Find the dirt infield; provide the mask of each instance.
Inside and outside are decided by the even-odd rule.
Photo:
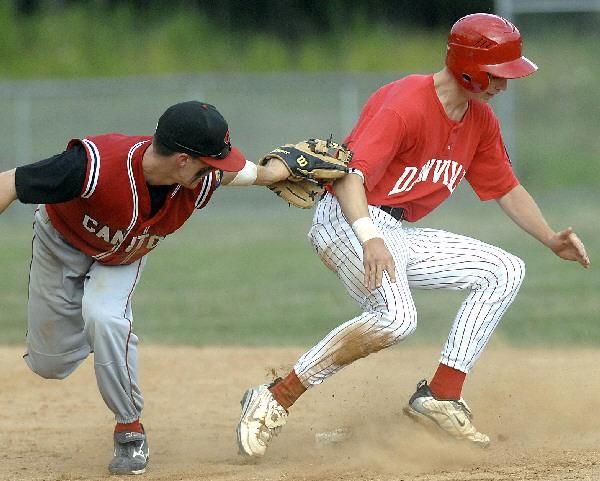
[[[144,422],[150,437],[151,463],[147,473],[138,479],[172,481],[197,480],[314,480],[325,481],[358,480],[418,480],[422,481],[461,480],[600,480],[600,378],[598,374],[599,350],[557,350],[492,348],[486,352],[466,384],[464,395],[474,412],[477,427],[492,437],[493,445],[486,451],[458,444],[423,430],[401,414],[401,407],[421,377],[429,377],[435,367],[437,349],[398,346],[354,363],[319,388],[309,391],[291,411],[289,422],[262,461],[247,463],[237,456],[234,431],[239,413],[239,399],[247,385],[270,380],[274,372],[284,373],[301,352],[294,349],[204,348],[141,346],[142,385],[146,396]],[[46,381],[30,373],[21,359],[21,348],[0,348],[0,480],[97,480],[111,478],[105,470],[111,455],[113,421],[96,390],[91,358],[66,381]],[[324,448],[315,446],[315,433],[344,426],[352,429],[353,437],[342,445]]]

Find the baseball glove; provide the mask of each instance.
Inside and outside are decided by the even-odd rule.
[[[290,174],[287,179],[268,186],[273,192],[289,204],[304,209],[313,207],[316,201],[324,189],[324,185],[342,177],[348,173],[348,164],[352,157],[352,152],[344,146],[333,142],[331,140],[310,139],[294,144],[286,144],[271,151],[259,160],[259,165],[264,165],[271,159],[276,158],[282,161],[288,169]]]

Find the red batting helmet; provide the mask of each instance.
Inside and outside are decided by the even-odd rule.
[[[496,15],[481,13],[464,16],[453,25],[448,38],[446,65],[462,87],[474,92],[480,92],[486,90],[489,84],[489,74],[499,78],[512,79],[528,76],[537,70],[537,66],[527,58],[522,55],[522,40],[518,29],[509,21]]]

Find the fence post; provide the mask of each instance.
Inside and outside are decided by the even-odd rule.
[[[339,92],[340,96],[340,115],[341,137],[337,142],[341,142],[351,131],[359,115],[359,95],[357,86],[355,82],[345,82],[342,86]]]
[[[31,93],[26,89],[20,89],[16,95],[15,104],[15,147],[16,159],[20,165],[32,162],[32,145],[33,141],[32,136],[32,104]]]

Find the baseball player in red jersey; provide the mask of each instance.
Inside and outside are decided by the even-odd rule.
[[[497,119],[487,102],[507,88],[507,80],[533,74],[538,67],[523,56],[520,32],[511,22],[491,14],[472,14],[457,21],[450,31],[445,67],[434,75],[412,75],[379,88],[368,100],[355,127],[344,142],[354,151],[351,174],[339,180],[317,205],[309,238],[324,264],[336,273],[350,295],[360,306],[363,313],[337,327],[299,359],[287,377],[249,389],[242,398],[242,411],[236,434],[241,455],[263,456],[270,441],[287,421],[289,407],[309,388],[319,384],[352,362],[401,341],[416,329],[417,315],[410,289],[462,289],[468,293],[454,320],[437,369],[430,383],[421,380],[404,410],[407,415],[440,428],[453,437],[487,447],[491,439],[473,426],[471,412],[461,395],[463,383],[519,289],[525,270],[522,260],[494,246],[467,237],[434,229],[408,227],[407,223],[421,219],[449,197],[464,177],[481,200],[494,200],[514,222],[563,259],[574,260],[586,268],[590,263],[583,245],[570,228],[557,233],[549,227],[533,199],[516,178],[503,144]]]
[[[183,225],[192,214],[206,205],[219,185],[267,185],[285,178],[289,175],[282,162],[276,161],[262,167],[246,160],[240,151],[230,145],[228,123],[212,105],[191,101],[173,105],[160,117],[154,136],[98,135],[70,141],[66,151],[51,158],[0,174],[0,214],[16,199],[24,203],[40,203],[35,215],[32,263],[30,271],[26,362],[33,372],[45,378],[64,379],[92,352],[98,387],[107,406],[115,414],[114,455],[108,470],[114,474],[139,474],[145,471],[149,458],[148,440],[140,419],[144,401],[138,382],[137,355],[137,337],[133,331],[132,297],[141,275],[148,254],[160,241]]]

